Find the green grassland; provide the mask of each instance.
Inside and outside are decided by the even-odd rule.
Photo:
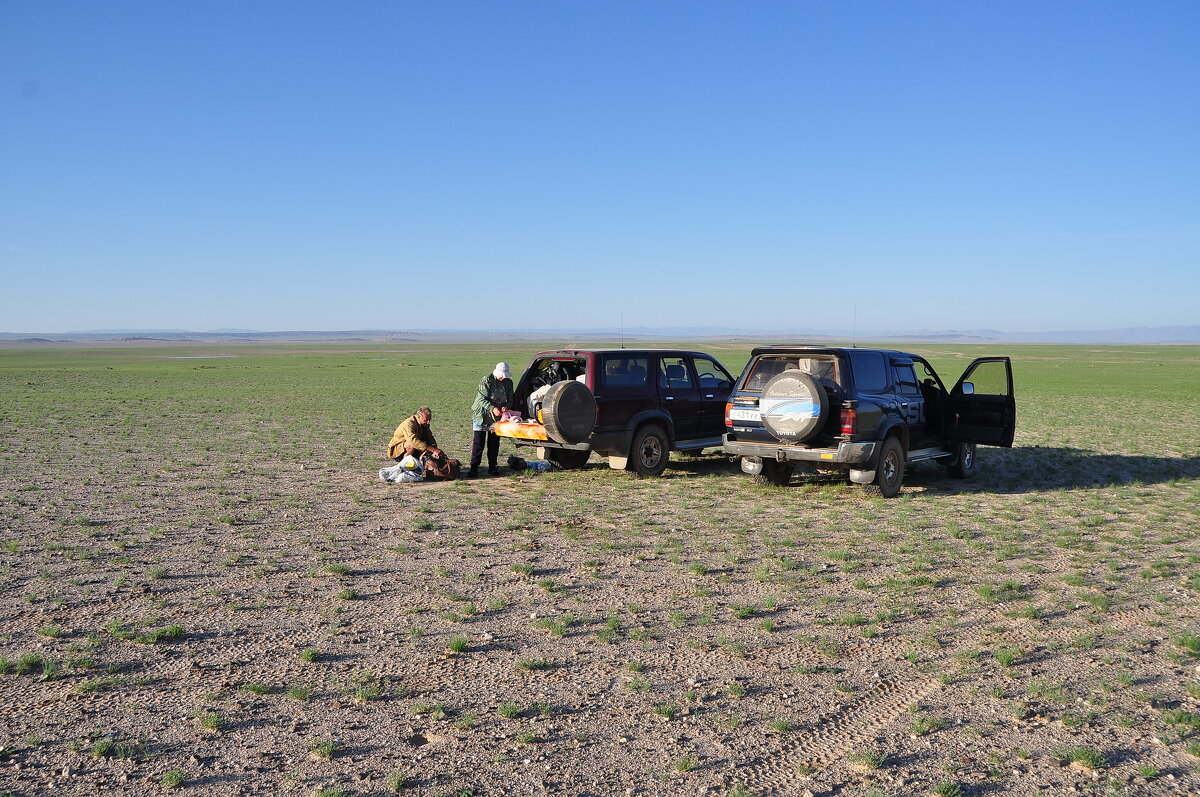
[[[586,469],[445,484],[387,485],[376,478],[392,428],[423,403],[432,407],[441,446],[465,461],[470,441],[469,405],[478,380],[503,358],[518,372],[541,345],[14,348],[0,351],[0,696],[9,720],[0,741],[0,788],[26,794],[66,787],[109,793],[144,793],[145,784],[216,794],[251,788],[292,792],[493,794],[540,771],[529,793],[822,794],[1012,793],[1183,794],[1200,790],[1200,347],[915,346],[951,384],[974,356],[1013,357],[1019,419],[1014,449],[979,449],[979,475],[966,482],[946,480],[934,464],[911,468],[900,499],[872,499],[844,482],[816,480],[776,489],[755,485],[720,455],[676,456],[662,479],[638,480],[595,461]],[[738,374],[751,345],[698,345]]]

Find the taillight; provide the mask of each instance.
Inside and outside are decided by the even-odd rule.
[[[730,401],[725,404],[724,422],[726,427],[732,427],[733,425],[731,418],[731,410],[733,405]]]
[[[852,435],[856,433],[857,414],[855,409],[849,408],[843,408],[840,413],[841,429],[841,434],[848,435]],[[727,410],[727,418],[728,416],[728,408]]]

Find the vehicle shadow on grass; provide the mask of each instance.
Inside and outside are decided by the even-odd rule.
[[[979,470],[973,479],[962,481],[944,477],[944,469],[931,463],[910,469],[911,478],[906,477],[906,485],[925,486],[943,492],[984,492],[1020,494],[1076,489],[1158,484],[1200,478],[1200,457],[1179,457],[1103,454],[1080,448],[1032,446],[1008,449],[980,447],[979,452]]]
[[[668,463],[666,469],[660,477],[665,479],[678,478],[690,478],[740,474],[740,470],[737,464],[730,462],[728,457],[720,453],[709,455],[686,455],[674,454]]]

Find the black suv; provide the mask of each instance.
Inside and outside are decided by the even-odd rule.
[[[608,458],[610,468],[631,470],[642,476],[657,476],[665,469],[671,450],[699,453],[703,448],[721,446],[725,423],[725,407],[734,382],[729,372],[711,355],[693,351],[640,349],[573,349],[538,352],[517,383],[514,409],[522,413],[526,421],[497,424],[496,433],[520,446],[537,446],[538,456],[568,468],[583,466],[593,451]]]
[[[966,478],[975,471],[976,444],[1011,447],[1015,429],[1015,403],[1010,358],[988,357],[973,361],[950,391],[929,363],[919,355],[889,350],[803,346],[755,347],[726,409],[724,451],[741,459],[741,469],[767,484],[786,485],[797,466],[823,471],[847,471],[850,479],[872,494],[893,498],[901,491],[905,464],[922,460],[940,460],[952,477]]]

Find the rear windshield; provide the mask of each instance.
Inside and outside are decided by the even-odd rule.
[[[539,359],[533,366],[529,384],[531,392],[540,387],[563,381],[575,379],[586,373],[586,359],[582,357],[575,358],[565,357]]]
[[[801,355],[769,354],[759,356],[746,377],[742,389],[747,391],[760,392],[773,377],[787,370],[800,370],[814,377],[826,387],[841,388],[841,371],[839,359],[832,355]]]

